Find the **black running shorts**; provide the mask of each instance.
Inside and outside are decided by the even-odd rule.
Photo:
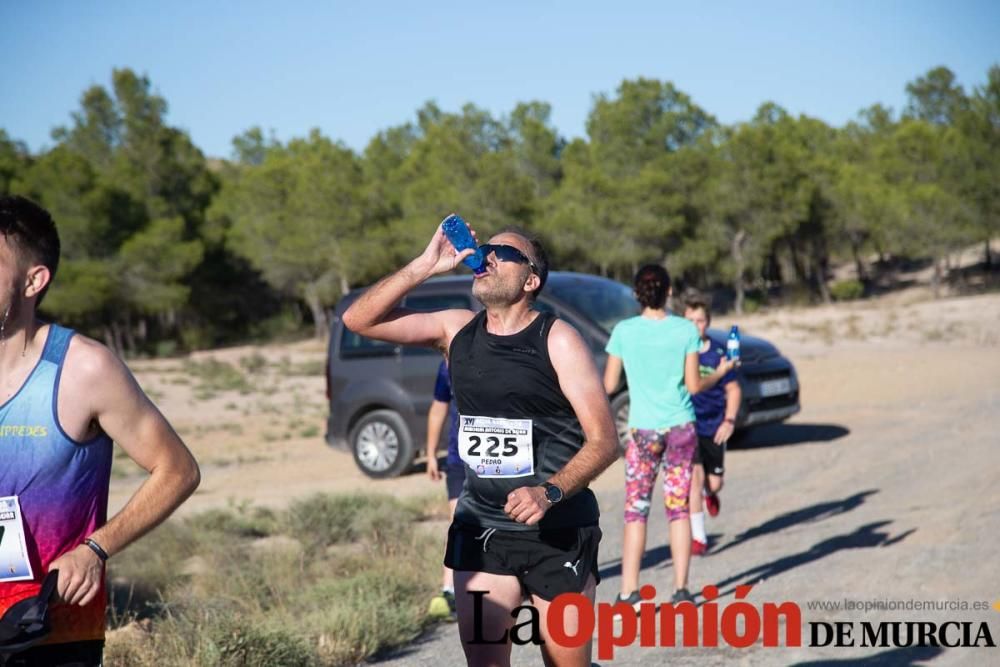
[[[537,531],[507,531],[468,526],[453,523],[449,529],[447,548],[444,565],[455,570],[484,572],[517,577],[525,590],[548,601],[563,593],[582,593],[591,574],[599,584],[598,565],[598,549],[602,534],[598,526]]]
[[[42,645],[31,648],[23,652],[15,654],[6,662],[6,667],[101,667],[103,657],[104,641],[98,640]]]
[[[706,474],[710,474],[720,476],[724,476],[724,461],[726,444],[718,445],[709,437],[698,435],[698,442],[692,462],[694,464],[702,464]]]

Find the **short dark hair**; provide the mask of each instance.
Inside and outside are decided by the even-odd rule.
[[[634,277],[634,287],[637,299],[643,307],[659,309],[664,308],[671,283],[669,274],[663,266],[656,264],[648,264],[641,267]]]
[[[700,292],[694,290],[690,290],[684,294],[684,302],[685,308],[695,310],[699,309],[703,310],[706,316],[711,319],[710,299]]]
[[[0,195],[0,233],[11,243],[17,257],[23,267],[25,263],[40,264],[48,268],[51,276],[50,281],[38,295],[38,304],[42,301],[57,272],[61,248],[58,233],[54,222],[49,212],[31,200],[19,195]]]
[[[546,252],[540,241],[537,237],[521,228],[516,226],[507,226],[497,233],[511,233],[520,236],[526,240],[531,247],[531,259],[534,264],[534,272],[539,277],[540,283],[539,287],[532,293],[532,298],[536,298],[540,293],[546,284],[549,271],[549,260]]]

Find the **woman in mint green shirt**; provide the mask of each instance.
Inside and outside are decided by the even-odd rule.
[[[718,377],[700,378],[698,359],[701,344],[697,328],[686,319],[669,313],[665,308],[670,289],[670,275],[661,265],[646,265],[639,270],[634,280],[635,294],[643,308],[641,315],[619,322],[614,328],[606,348],[608,356],[604,379],[605,390],[611,393],[618,387],[623,364],[629,387],[629,437],[626,444],[626,489],[621,591],[617,599],[639,608],[639,569],[646,542],[646,527],[652,491],[660,465],[664,467],[664,497],[669,524],[671,553],[674,565],[674,603],[693,601],[687,585],[691,546],[691,533],[688,505],[693,455],[697,444],[691,395],[718,382]]]

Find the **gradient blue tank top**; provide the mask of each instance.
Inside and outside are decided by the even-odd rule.
[[[106,522],[113,443],[104,432],[85,442],[77,442],[64,432],[57,418],[58,387],[66,353],[74,331],[51,324],[41,358],[17,393],[0,406],[0,497],[18,495],[23,518],[28,554],[35,580],[0,583],[0,614],[19,600],[37,594],[42,579],[52,561],[81,544],[86,537]],[[85,607],[58,605],[51,609],[53,632],[47,643],[103,639],[106,596],[103,588],[93,601]]]

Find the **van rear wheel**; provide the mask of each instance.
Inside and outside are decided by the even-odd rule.
[[[394,410],[380,409],[366,414],[355,424],[350,433],[349,440],[356,464],[363,473],[372,478],[390,478],[399,476],[411,468],[415,454],[411,435],[402,417]]]

